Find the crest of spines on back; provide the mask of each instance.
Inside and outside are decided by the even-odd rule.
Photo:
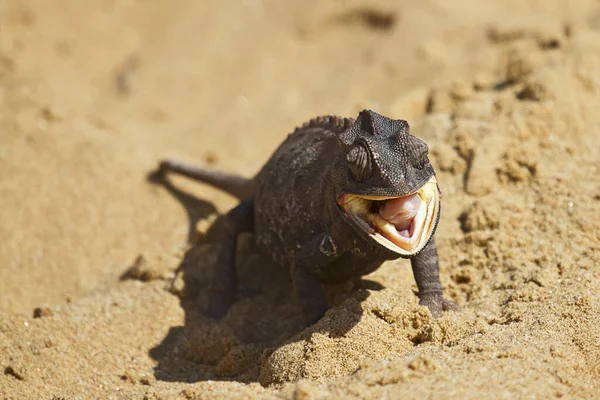
[[[324,116],[319,116],[310,120],[294,130],[296,131],[313,128],[319,128],[326,129],[332,132],[336,133],[340,133],[347,129],[351,127],[354,122],[354,119],[331,115]]]

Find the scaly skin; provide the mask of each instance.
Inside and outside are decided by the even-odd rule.
[[[362,276],[376,270],[383,262],[401,257],[410,257],[421,304],[427,306],[435,317],[447,310],[458,310],[456,304],[443,297],[439,276],[437,250],[432,237],[440,214],[435,215],[430,233],[417,251],[408,255],[399,253],[373,240],[365,229],[353,221],[338,203],[344,194],[397,197],[415,193],[435,175],[427,156],[427,144],[409,134],[408,124],[401,120],[392,120],[370,111],[362,111],[356,120],[330,116],[315,118],[290,134],[255,177],[251,180],[170,161],[161,162],[161,170],[179,173],[194,179],[209,183],[240,197],[243,201],[225,216],[225,231],[212,284],[208,313],[215,318],[221,317],[235,300],[237,288],[235,265],[237,235],[252,230],[259,251],[280,265],[289,268],[295,291],[308,321],[312,323],[321,318],[328,307],[321,283],[341,281]]]

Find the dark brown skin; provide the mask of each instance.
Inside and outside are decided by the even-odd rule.
[[[322,283],[343,281],[365,275],[379,268],[384,262],[401,256],[373,240],[347,216],[337,203],[343,193],[384,196],[404,196],[415,192],[435,174],[427,156],[427,145],[410,134],[406,121],[390,119],[370,111],[362,111],[356,120],[331,116],[315,118],[294,131],[275,152],[255,178],[250,180],[171,161],[161,162],[161,170],[175,172],[220,188],[239,197],[243,201],[225,216],[225,231],[211,288],[208,314],[216,318],[225,314],[236,298],[237,290],[236,258],[237,238],[242,232],[253,232],[258,249],[278,264],[289,268],[295,292],[309,323],[317,322],[328,309]],[[438,256],[434,240],[430,239],[429,244],[410,258],[419,293],[420,304],[428,307],[434,316],[438,316],[445,310],[458,310],[457,304],[444,298],[438,272]]]

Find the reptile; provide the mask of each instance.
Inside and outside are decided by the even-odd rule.
[[[224,228],[210,289],[207,315],[216,318],[222,317],[236,300],[238,289],[236,266],[237,238],[242,232],[252,232],[258,251],[289,270],[295,294],[308,322],[314,323],[324,315],[328,307],[323,284],[358,278],[378,269],[385,261],[409,257],[418,290],[419,304],[427,307],[433,316],[440,316],[443,311],[460,309],[453,301],[444,297],[439,276],[438,253],[433,236],[439,223],[441,196],[435,172],[428,157],[428,147],[425,142],[412,135],[407,121],[391,119],[369,110],[362,110],[356,119],[333,116],[318,116],[294,130],[274,152],[259,172],[252,179],[194,166],[175,160],[165,160],[160,163],[159,171],[175,173],[212,185],[240,199],[240,203],[223,217]]]

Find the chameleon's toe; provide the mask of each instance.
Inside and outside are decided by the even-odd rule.
[[[420,296],[419,304],[428,308],[434,317],[440,317],[444,311],[460,311],[460,308],[454,301],[444,298],[441,293],[434,293],[432,294],[425,294]]]
[[[451,300],[444,298],[443,297],[442,304],[443,311],[449,311],[460,312],[461,310],[459,306],[452,300]]]

